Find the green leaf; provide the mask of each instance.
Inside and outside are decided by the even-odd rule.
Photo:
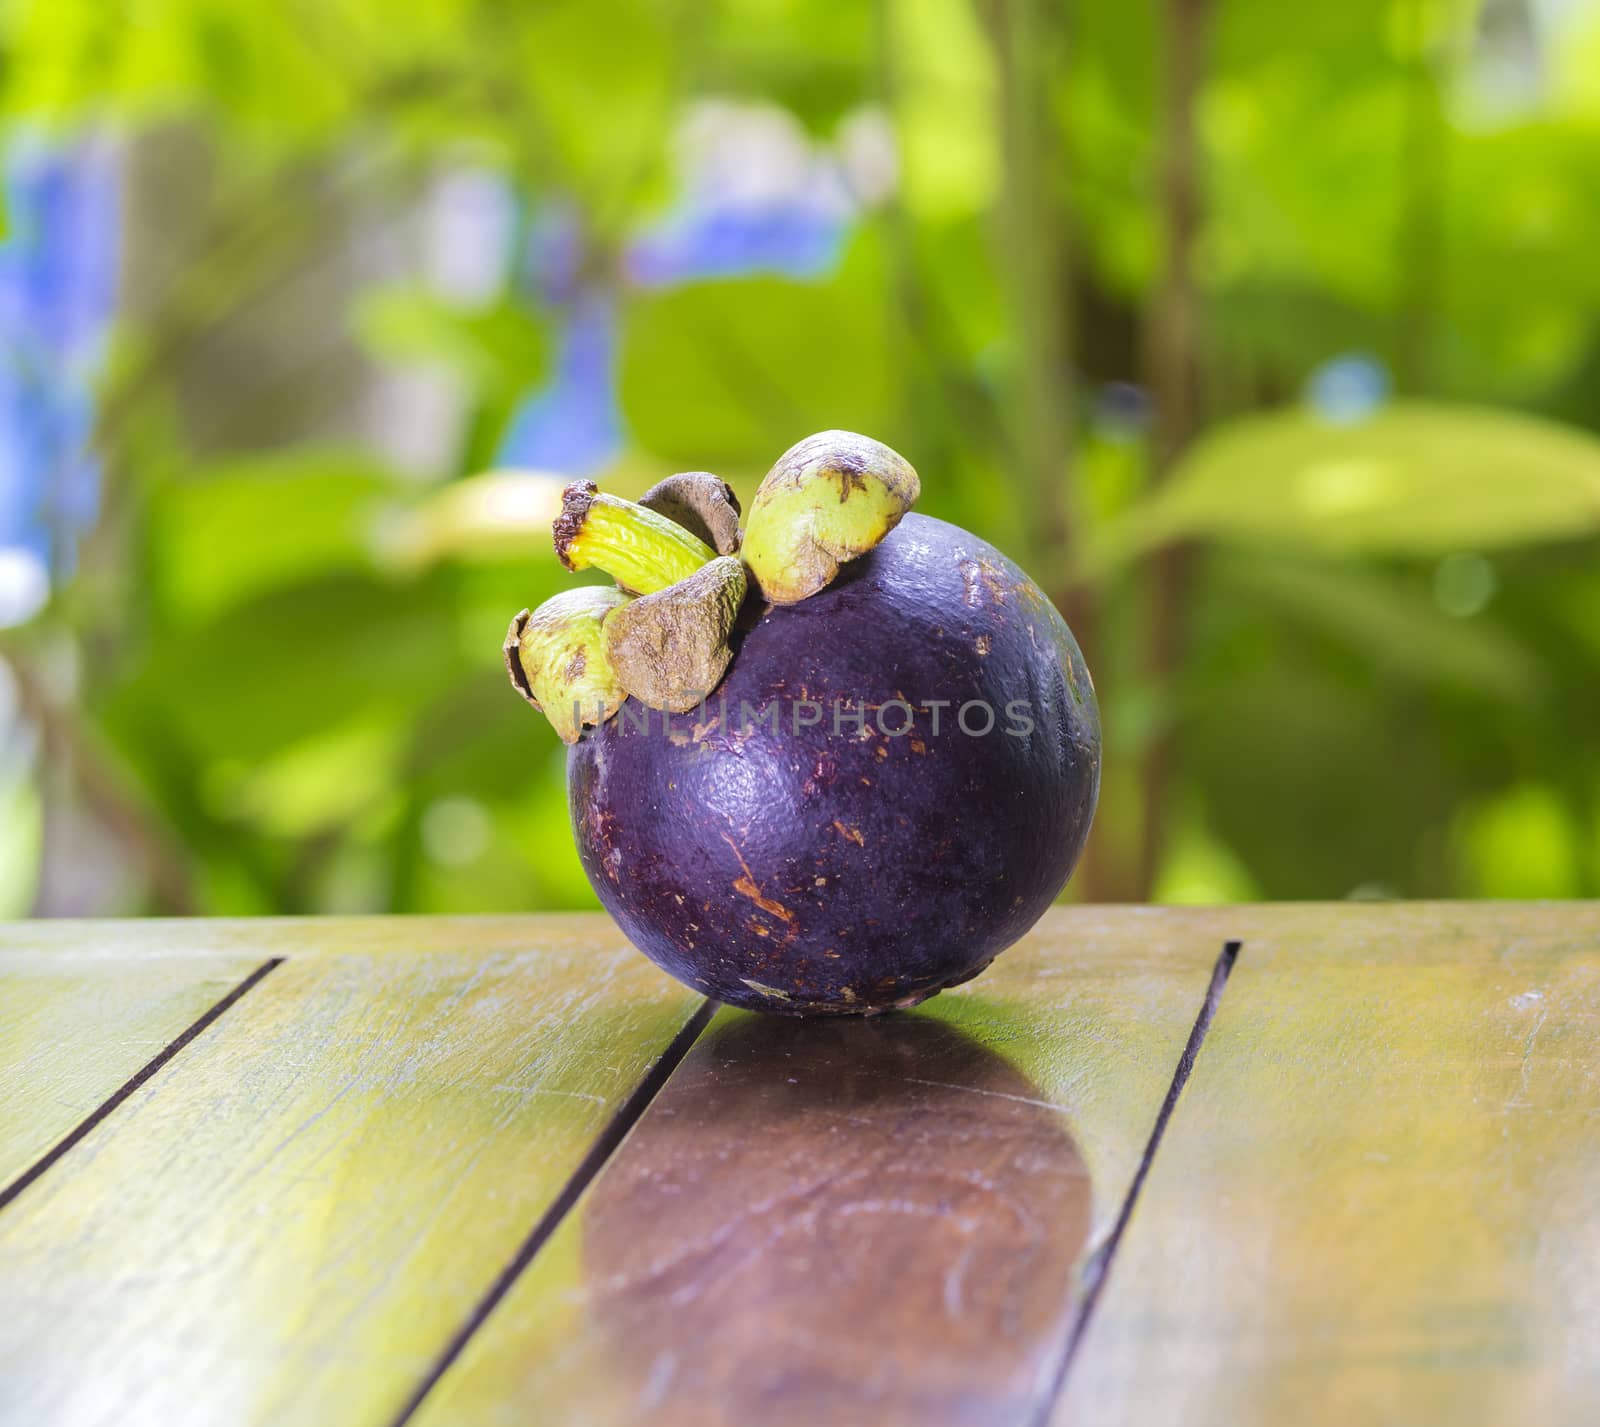
[[[997,193],[1000,168],[1000,137],[996,129],[997,85],[991,47],[975,7],[953,0],[919,0],[885,6],[887,60],[896,97],[894,118],[902,171],[903,202],[920,219],[946,220],[987,212]]]
[[[307,837],[343,825],[380,802],[395,787],[403,730],[387,711],[368,711],[361,717],[314,732],[252,765],[222,763],[213,766],[205,787],[215,815],[247,823],[273,836],[287,838]]]
[[[485,472],[438,486],[419,499],[397,502],[385,509],[374,527],[374,552],[384,567],[403,573],[414,572],[445,558],[482,562],[517,561],[558,568],[550,530],[562,507],[563,477],[548,472],[511,469]]]
[[[188,628],[211,621],[233,606],[271,591],[332,573],[365,569],[370,562],[370,528],[381,496],[396,489],[392,478],[369,458],[352,453],[317,449],[235,461],[190,480],[156,489],[151,510],[153,579],[164,612],[177,626]]]
[[[1467,686],[1514,703],[1530,701],[1546,684],[1538,660],[1510,634],[1483,618],[1457,619],[1440,612],[1427,592],[1385,572],[1347,565],[1239,554],[1216,562],[1213,568],[1220,582],[1255,605],[1275,606],[1304,627],[1334,636],[1368,665],[1412,682],[1436,681]]]
[[[1584,829],[1570,815],[1556,789],[1536,783],[1524,783],[1508,789],[1457,816],[1455,831],[1456,855],[1482,897],[1520,899],[1559,899],[1584,895],[1581,865],[1587,840]]]
[[[502,90],[494,96],[503,128],[522,131],[521,142],[549,167],[550,186],[577,201],[595,238],[607,245],[619,242],[641,203],[658,196],[671,148],[666,142],[678,113],[682,65],[691,56],[690,41],[698,32],[694,7],[681,2],[662,4],[655,0],[617,0],[609,5],[555,4],[485,7],[477,32],[478,45],[496,50],[493,61],[484,58],[482,48],[468,60],[474,70],[492,71],[499,64]]]
[[[43,813],[37,785],[31,777],[18,775],[20,770],[0,769],[0,918],[11,919],[29,916],[37,885],[42,845]]]
[[[1380,883],[1403,895],[1437,895],[1439,886],[1415,860],[1456,790],[1436,726],[1426,718],[1399,717],[1393,704],[1334,675],[1306,649],[1287,648],[1264,667],[1231,670],[1184,706],[1179,723],[1181,756],[1213,834],[1238,856],[1266,899],[1338,898],[1363,885]]]
[[[491,398],[516,396],[541,379],[546,369],[548,352],[545,325],[538,315],[520,302],[505,301],[480,309],[457,308],[422,288],[403,284],[368,294],[356,308],[356,332],[377,358],[398,364],[439,366],[456,374],[478,394]]]
[[[435,694],[468,669],[450,608],[447,583],[437,579],[395,586],[353,575],[331,575],[325,579],[290,585],[234,608],[211,623],[188,628],[153,643],[126,684],[108,690],[98,716],[113,727],[152,719],[200,760],[232,758],[251,765],[340,724],[414,706]],[[494,626],[485,624],[484,648],[494,644]]]
[[[1430,557],[1464,549],[1488,549],[1600,534],[1600,439],[1538,418],[1498,410],[1412,402],[1394,404],[1359,425],[1332,425],[1301,411],[1246,418],[1225,425],[1198,443],[1157,491],[1100,534],[1094,565],[1100,569],[1145,548],[1188,537],[1309,547],[1338,552]]]
[[[864,85],[869,82],[873,48],[874,7],[863,5],[840,5],[831,0],[785,0],[778,6],[767,0],[727,0],[705,8],[697,35],[697,79],[702,93],[761,94],[794,113],[814,134],[823,135],[860,105]]]
[[[768,277],[703,282],[634,299],[626,313],[620,386],[622,402],[631,431],[645,449],[684,468],[711,468],[722,474],[763,470],[794,441],[817,430],[840,428],[887,436],[898,401],[899,373],[894,364],[896,341],[877,243],[865,236],[857,241],[840,271],[825,282],[811,283]]]

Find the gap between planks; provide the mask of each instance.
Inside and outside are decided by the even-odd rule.
[[[4,1209],[58,1162],[182,1051],[285,961],[283,956],[266,960],[169,1043],[85,1118],[0,1191],[0,1210]]]
[[[592,1146],[559,1195],[541,1217],[412,1394],[387,1426],[408,1427],[427,1399],[602,1170],[709,1024],[720,1003],[708,999],[682,1028]],[[1110,1234],[1084,1268],[1084,1293],[1027,1426],[1044,1427],[1053,1412],[1092,1317],[1145,1180],[1211,1026],[1243,942],[1228,939],[1217,957],[1204,997]]]
[[[603,1168],[697,1041],[721,1004],[707,998],[679,1031],[592,1144],[559,1193],[535,1223],[514,1254],[428,1370],[420,1384],[391,1420],[390,1427],[406,1427],[473,1337],[493,1313]]]
[[[405,1427],[603,1168],[710,1023],[720,1003],[706,999],[683,1026],[590,1147],[588,1152],[391,1422],[390,1427]],[[1054,1409],[1088,1329],[1145,1180],[1212,1023],[1242,945],[1237,939],[1225,943],[1213,969],[1209,986],[1108,1239],[1084,1267],[1084,1294],[1030,1422],[1030,1427],[1044,1427]],[[163,1068],[287,959],[276,956],[265,961],[160,1051],[80,1123],[0,1191],[0,1211],[7,1207]]]
[[[1207,990],[1119,1212],[1105,1243],[1090,1257],[1083,1271],[1084,1291],[1059,1355],[1028,1422],[1028,1427],[1046,1427],[1065,1388],[1066,1381],[1091,1322],[1143,1186],[1212,1023],[1242,947],[1240,939],[1225,941],[1214,967]]]

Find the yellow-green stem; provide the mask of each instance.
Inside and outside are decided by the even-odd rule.
[[[599,492],[592,481],[570,483],[563,492],[563,510],[554,525],[555,550],[568,570],[601,569],[625,589],[638,594],[652,594],[680,582],[717,557],[716,551],[672,520],[635,503]]]

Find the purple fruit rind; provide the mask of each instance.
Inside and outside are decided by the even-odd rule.
[[[913,514],[825,589],[795,605],[769,608],[744,634],[722,685],[700,710],[670,718],[632,705],[569,749],[569,798],[581,861],[601,901],[636,945],[671,975],[729,1004],[781,1014],[867,1013],[909,1004],[971,977],[1033,926],[1067,881],[1087,836],[1099,789],[1099,720],[1088,672],[1066,623],[1035,584],[994,547],[945,522]],[[877,713],[898,699],[918,709],[911,732],[897,736],[876,726]],[[986,736],[956,726],[957,709],[975,700],[994,710],[997,724]],[[1034,724],[1027,737],[1013,736],[1005,710],[1019,701]],[[821,721],[796,727],[792,711],[798,702],[822,706]],[[934,736],[926,704],[949,700]],[[777,702],[778,727],[755,715]],[[851,709],[867,712],[859,733]]]

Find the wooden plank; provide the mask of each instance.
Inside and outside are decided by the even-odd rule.
[[[1600,905],[1446,906],[1240,909],[1243,952],[1140,1200],[1069,1378],[1057,1424],[1414,1424],[1593,1423],[1600,1398],[1600,1335],[1596,1331],[1596,1265],[1600,1244]]]
[[[1082,1263],[1110,1231],[1199,1006],[1222,941],[1220,913],[1060,910],[977,981],[906,1014],[874,1022],[796,1024],[725,1012],[690,1054],[583,1199],[412,1419],[429,1427],[498,1423],[685,1424],[1022,1423],[1041,1404],[1073,1319]]]
[[[125,1083],[261,964],[250,956],[148,957],[138,964],[94,962],[24,949],[0,949],[0,1193],[93,1113]]]
[[[539,949],[578,953],[593,942],[596,926],[610,926],[592,913],[551,914],[286,918],[188,918],[127,921],[56,919],[0,923],[0,955],[17,951],[90,961],[234,955],[263,960],[274,957],[302,959],[351,955],[458,954],[465,946],[484,954]]]
[[[391,1417],[573,1172],[597,1134],[701,1001],[658,973],[596,917],[586,939],[564,936],[558,946],[484,953],[467,943],[426,953],[291,957],[0,1217],[0,1421],[10,1424],[382,1423]]]

